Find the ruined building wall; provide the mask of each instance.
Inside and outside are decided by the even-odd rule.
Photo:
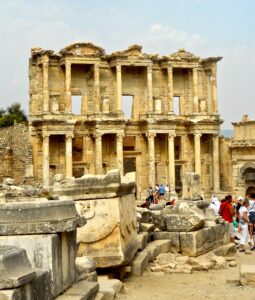
[[[0,129],[0,181],[8,177],[14,178],[17,184],[18,183],[29,182],[33,179],[32,147],[29,138],[29,130],[27,125],[23,124],[18,124],[10,127]]]
[[[229,138],[224,138],[226,137],[221,136],[219,140],[220,158],[220,187],[222,191],[231,191],[233,187],[233,183],[232,180],[233,176],[232,171],[232,162],[231,155],[230,142],[231,142]]]

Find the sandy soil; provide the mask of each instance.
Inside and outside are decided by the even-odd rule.
[[[198,300],[202,299],[233,300],[255,300],[255,287],[243,287],[239,286],[235,283],[227,283],[226,280],[239,280],[239,270],[240,264],[255,264],[255,251],[250,255],[239,253],[236,254],[237,267],[232,268],[228,267],[223,270],[211,270],[207,272],[195,272],[191,274],[162,274],[158,275],[147,270],[142,277],[134,278],[130,277],[124,281],[126,290],[125,294],[119,295],[117,299],[134,300],[180,300],[191,299]]]

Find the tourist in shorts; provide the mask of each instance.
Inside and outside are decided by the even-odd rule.
[[[254,244],[253,235],[255,228],[255,193],[251,193],[250,195],[249,202],[248,213],[249,211],[248,216],[251,224],[250,225],[250,235],[252,239],[252,243]],[[254,250],[254,247],[253,248]]]
[[[235,229],[233,223],[233,218],[235,215],[235,211],[232,204],[232,197],[231,195],[227,195],[224,200],[221,201],[221,204],[219,209],[219,213],[222,217],[223,219],[229,223],[230,235],[230,242],[235,242]]]
[[[249,227],[250,221],[248,217],[248,213],[249,201],[248,199],[244,199],[243,204],[239,210],[239,224],[238,228],[239,232],[241,232],[240,246],[239,249],[240,252],[245,252],[244,245],[248,243],[251,249],[252,249],[251,236],[250,238]]]

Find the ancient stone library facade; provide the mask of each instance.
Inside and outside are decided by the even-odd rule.
[[[50,184],[54,175],[61,173],[68,177],[79,177],[85,174],[104,174],[111,169],[119,168],[122,174],[135,171],[138,195],[157,183],[169,184],[171,189],[181,193],[184,188],[183,174],[187,172],[195,172],[201,175],[202,188],[206,194],[225,192],[234,192],[243,194],[255,184],[254,146],[255,142],[255,122],[244,119],[239,123],[234,123],[235,133],[234,139],[230,140],[219,136],[221,121],[217,106],[217,97],[216,66],[221,57],[201,58],[182,49],[175,53],[164,56],[142,53],[142,46],[134,45],[125,50],[113,53],[109,55],[101,48],[89,43],[76,43],[62,49],[59,53],[39,48],[33,48],[29,64],[29,83],[30,102],[29,131],[26,126],[18,125],[6,130],[1,130],[0,150],[3,163],[0,167],[0,177],[13,177],[19,182],[33,180],[46,186]]]
[[[86,173],[103,174],[116,167],[124,174],[128,172],[136,172],[136,178],[138,193],[157,183],[169,184],[172,190],[182,191],[182,173],[194,171],[201,175],[204,191],[220,190],[219,155],[219,130],[221,122],[217,106],[216,64],[222,57],[211,57],[203,59],[182,49],[175,53],[161,57],[155,54],[146,54],[142,52],[142,47],[137,45],[131,46],[126,50],[113,53],[109,55],[101,48],[89,43],[76,43],[62,49],[59,53],[39,48],[33,48],[29,66],[30,89],[30,131],[33,150],[35,179],[40,180],[47,186],[51,181],[54,174],[63,173],[68,177],[79,177]]]

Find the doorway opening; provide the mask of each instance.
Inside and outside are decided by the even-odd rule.
[[[252,193],[255,193],[255,186],[251,186],[247,188],[246,192],[246,196],[248,196]]]
[[[81,115],[82,100],[82,96],[80,95],[72,95],[71,101],[72,103],[72,113],[75,115]]]
[[[132,115],[133,105],[134,96],[132,95],[122,95],[122,105],[125,118],[126,119],[132,119]]]
[[[123,162],[124,168],[124,176],[126,173],[135,172],[136,172],[136,157],[124,157],[124,164]]]
[[[175,115],[180,115],[180,96],[174,96],[173,99],[173,111]]]

